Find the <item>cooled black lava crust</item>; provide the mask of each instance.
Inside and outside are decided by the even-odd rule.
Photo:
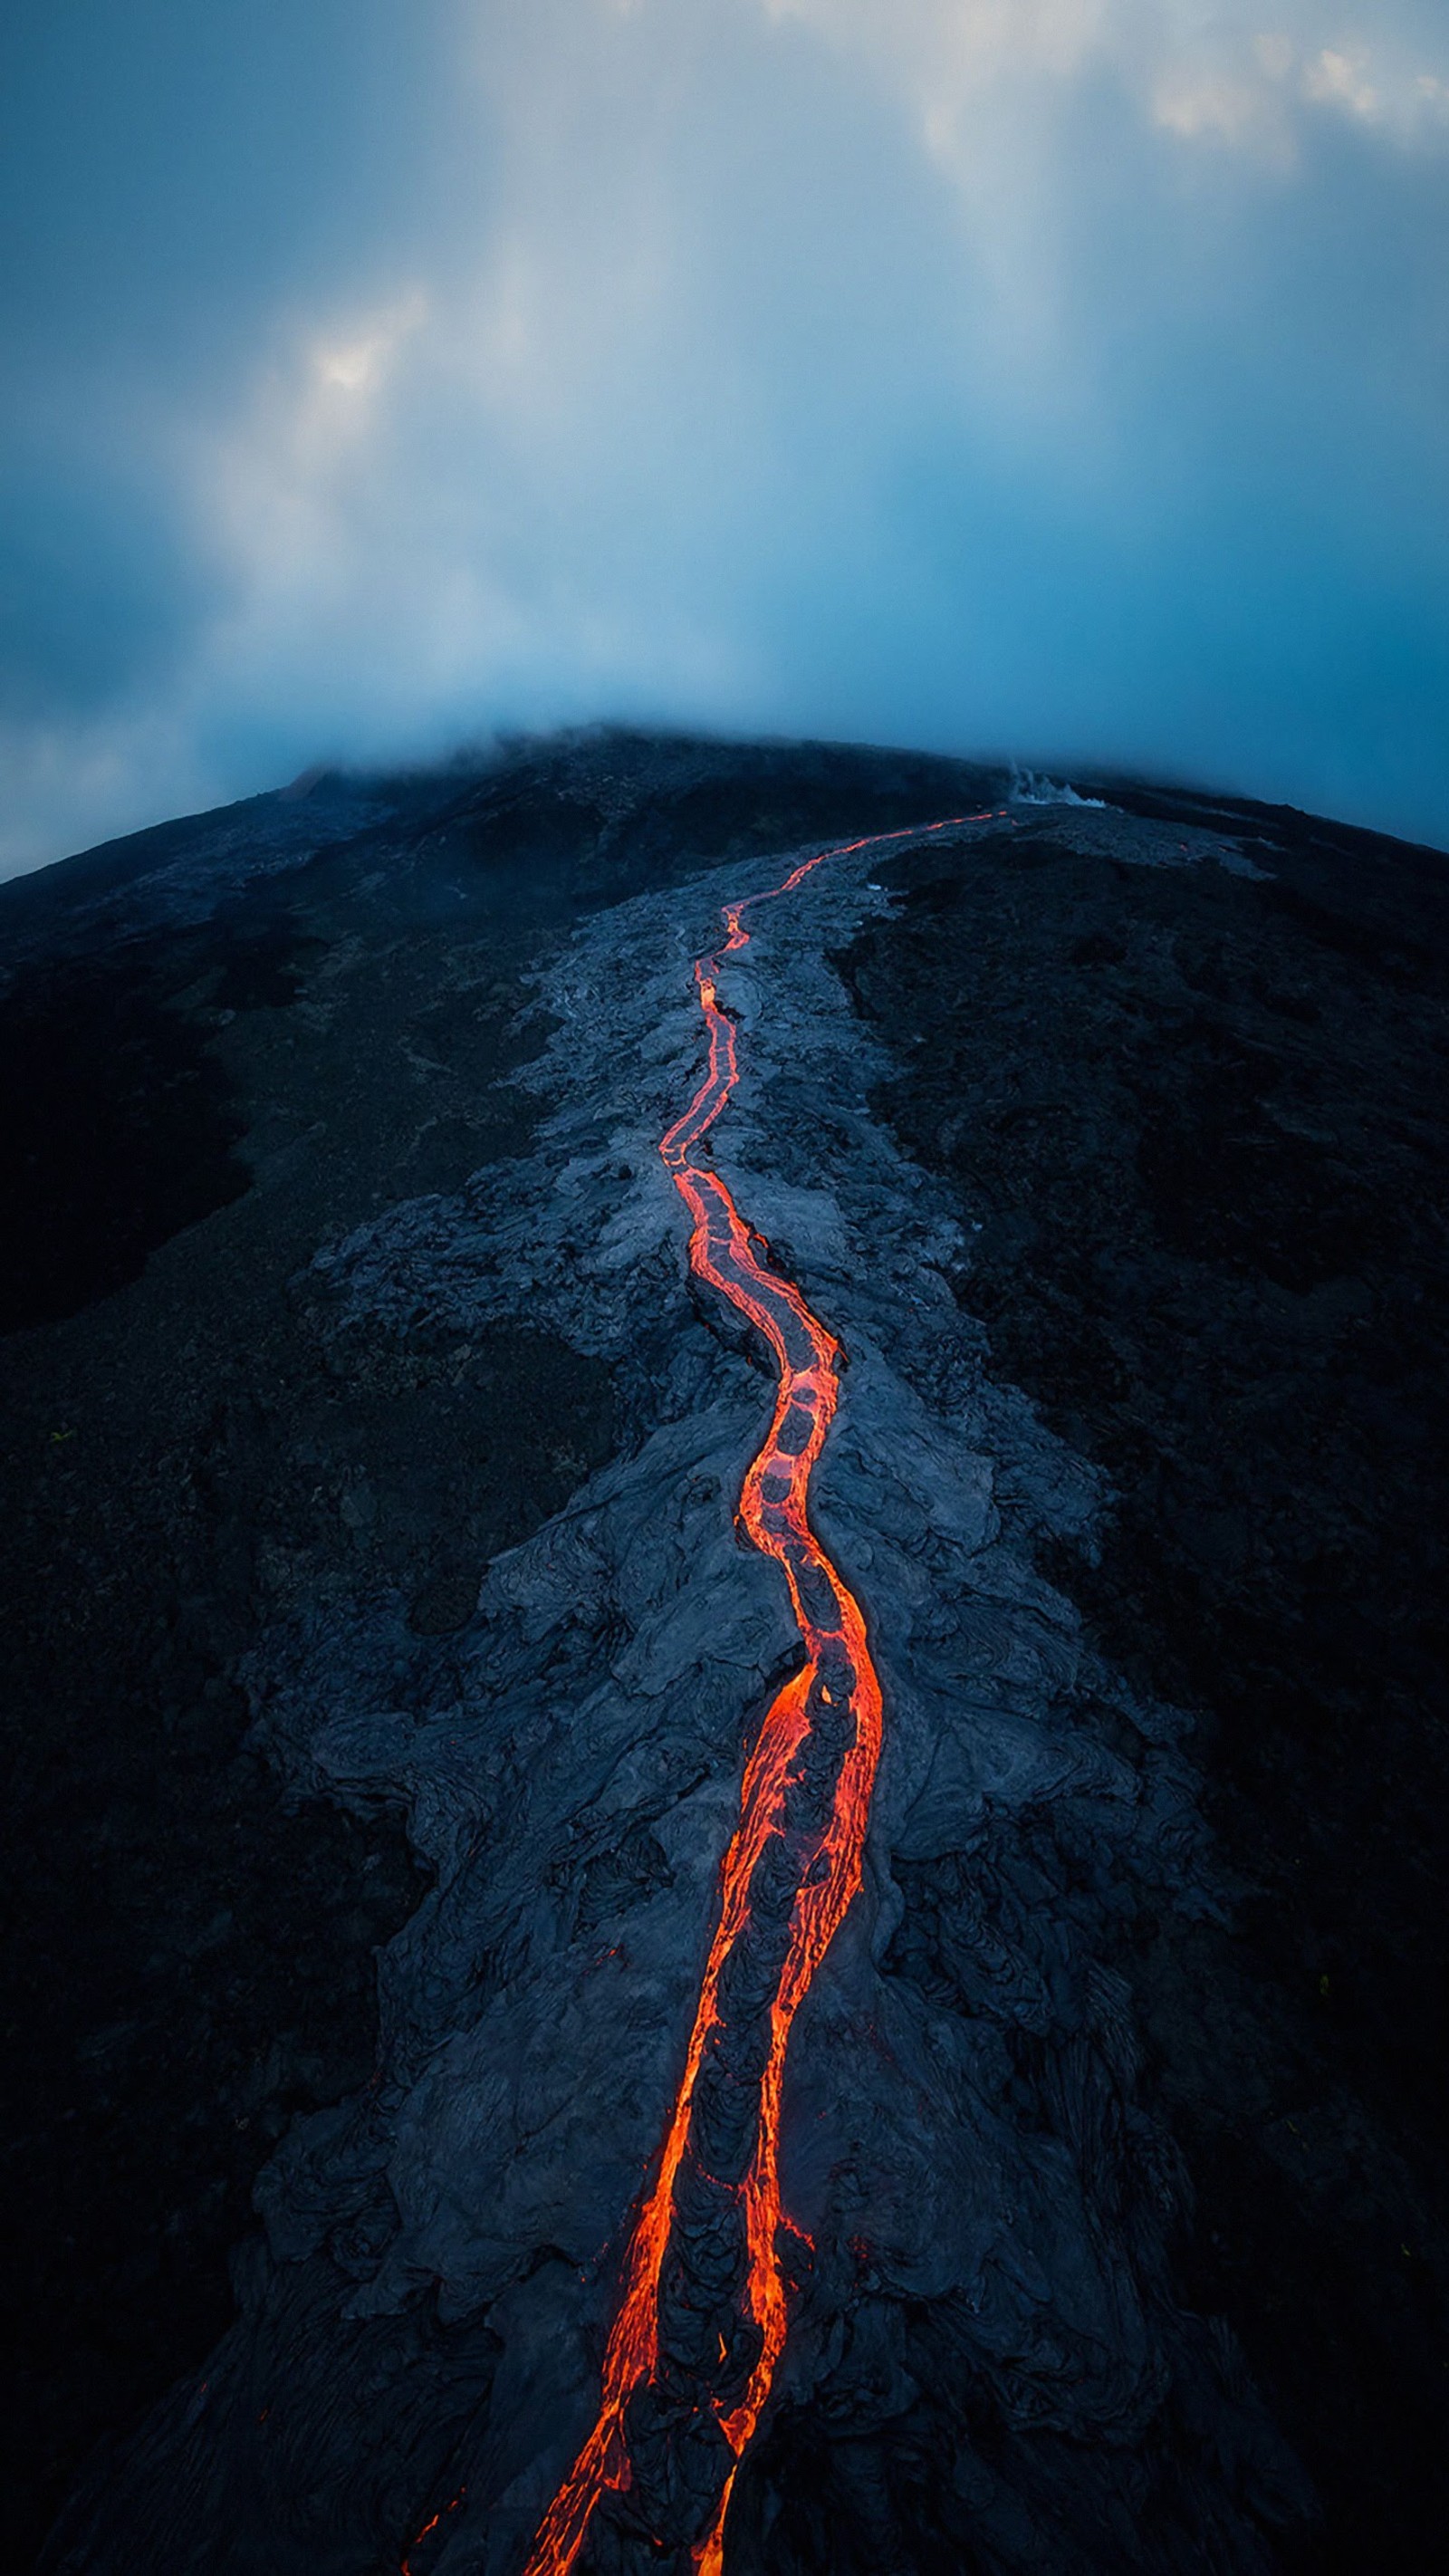
[[[3,2513],[6,2565],[26,2565],[87,2453],[124,2435],[223,2332],[253,2178],[292,2116],[366,2084],[377,2032],[372,1962],[424,1893],[398,1823],[284,1806],[274,1777],[248,1753],[236,1665],[265,1619],[390,1584],[425,1637],[464,1627],[486,1562],[557,1511],[615,1440],[610,1372],[540,1331],[323,1345],[289,1284],[324,1241],[527,1145],[535,1104],[506,1079],[542,1043],[529,980],[582,914],[716,861],[895,827],[1000,798],[1003,781],[954,763],[814,746],[727,747],[620,736],[538,747],[432,778],[341,780],[173,825],[0,891],[0,1161],[4,1798],[10,2346],[24,2360]],[[1111,1661],[1198,1717],[1189,1745],[1238,1895],[1230,1928],[1161,1919],[1122,1957],[1153,2052],[1154,2094],[1197,2184],[1182,2295],[1235,2327],[1265,2398],[1319,2487],[1322,2525],[1286,2546],[1295,2576],[1417,2566],[1447,2519],[1444,1610],[1449,861],[1280,811],[1111,786],[1117,805],[1240,840],[1264,874],[1120,864],[1030,806],[984,845],[880,861],[901,905],[837,961],[862,1017],[895,1061],[881,1103],[910,1153],[951,1182],[971,1249],[956,1290],[989,1331],[994,1376],[1019,1385],[1115,1488],[1100,1555],[1052,1560]],[[827,2455],[781,2415],[741,2479],[743,2547],[760,2497],[784,2494],[768,2563],[809,2576],[850,2501],[848,2443]],[[907,1866],[893,1972],[923,1974],[952,1890],[929,1861]]]
[[[1240,834],[1263,875],[1126,865],[1034,830],[1032,812],[947,868],[926,849],[880,867],[902,904],[839,960],[860,1009],[897,1062],[881,1103],[911,1154],[953,1182],[974,1250],[958,1294],[989,1329],[992,1365],[1110,1475],[1116,1495],[1100,1560],[1051,1563],[1113,1661],[1200,1719],[1191,1747],[1240,1897],[1232,1932],[1165,1922],[1127,1958],[1172,2124],[1193,2168],[1198,2213],[1183,2280],[1194,2307],[1231,2319],[1269,2404],[1320,2488],[1325,2522],[1301,2563],[1339,2576],[1421,2562],[1449,2522],[1449,2371],[1443,2337],[1449,2116],[1449,1750],[1445,1698],[1449,1420],[1449,861],[1287,812],[1111,789],[1126,810]]]
[[[505,1077],[542,1043],[528,978],[583,912],[731,856],[909,822],[981,798],[983,774],[913,756],[796,746],[727,747],[616,736],[403,779],[337,780],[156,829],[0,888],[0,1578],[8,1613],[0,1676],[6,1786],[0,1809],[8,2075],[4,2194],[15,2232],[2,2295],[7,2345],[21,2367],[4,2417],[13,2460],[0,2492],[0,2554],[27,2566],[79,2464],[206,2355],[232,2314],[227,2258],[249,2226],[252,2181],[290,2119],[367,2081],[376,2027],[373,1960],[424,1894],[399,1823],[286,1810],[272,1776],[243,1749],[246,1706],[226,1673],[266,1614],[373,1580],[404,1583],[424,1634],[462,1627],[489,1557],[537,1527],[611,1448],[609,1372],[545,1335],[501,1332],[466,1350],[364,1354],[339,1378],[299,1322],[287,1283],[319,1246],[398,1197],[443,1189],[526,1142],[535,1108]]]

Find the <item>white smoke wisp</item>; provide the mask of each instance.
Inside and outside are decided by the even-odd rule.
[[[1018,806],[1067,807],[1105,809],[1105,799],[1081,794],[1069,783],[1057,783],[1044,774],[1013,765],[1009,802]]]

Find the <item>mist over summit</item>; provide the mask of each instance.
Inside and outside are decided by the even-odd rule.
[[[81,0],[61,14],[25,2],[0,33],[6,372],[0,450],[0,865],[19,869],[155,819],[255,792],[311,763],[429,759],[478,729],[613,720],[878,741],[1192,779],[1439,842],[1449,839],[1445,316],[1449,71],[1443,12],[1429,0],[1382,0],[1362,25],[1320,0],[1286,0],[1266,26],[1244,0],[1199,7],[1077,0],[1005,9],[981,0],[540,0],[525,13],[492,1],[221,1],[188,28],[153,0]]]

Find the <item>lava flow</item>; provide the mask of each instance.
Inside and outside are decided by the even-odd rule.
[[[695,1158],[739,1080],[734,1023],[717,996],[720,963],[749,944],[743,916],[756,904],[790,893],[825,859],[946,830],[977,815],[860,839],[804,861],[777,887],[724,908],[725,941],[696,962],[693,976],[709,1036],[708,1071],[687,1111],[661,1140],[660,1153],[691,1215],[690,1265],[755,1326],[773,1351],[779,1378],[769,1431],[743,1482],[739,1515],[754,1544],[783,1567],[806,1655],[767,1712],[744,1772],[739,1820],[721,1864],[719,1914],[657,2175],[639,2209],[625,2262],[623,2297],[606,2345],[599,2416],[544,2519],[525,2576],[569,2576],[597,2508],[616,2525],[609,2560],[722,2576],[724,2524],[735,2472],[769,2392],[786,2333],[785,2262],[809,2248],[782,2215],[777,2171],[783,2067],[794,2014],[861,1883],[864,1838],[881,1740],[882,1698],[860,1607],[809,1526],[809,1482],[836,1407],[840,1346],[792,1282],[776,1274],[720,1176]]]

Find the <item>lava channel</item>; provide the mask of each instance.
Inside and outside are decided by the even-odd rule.
[[[756,2428],[785,2341],[789,2250],[809,2251],[783,2215],[777,2174],[783,2073],[792,2019],[861,1883],[863,1845],[881,1741],[882,1697],[860,1606],[809,1526],[809,1482],[835,1411],[841,1347],[792,1282],[774,1271],[723,1180],[696,1157],[738,1083],[735,1028],[716,991],[721,961],[747,946],[746,912],[795,890],[824,860],[986,819],[982,814],[863,838],[806,859],[778,886],[724,907],[725,941],[695,962],[694,980],[709,1039],[708,1071],[687,1110],[662,1138],[659,1151],[691,1216],[690,1266],[756,1327],[773,1352],[779,1379],[769,1430],[745,1477],[738,1512],[754,1544],[784,1569],[806,1656],[769,1708],[744,1771],[739,1819],[721,1864],[718,1919],[656,2176],[637,2213],[624,2267],[623,2296],[606,2345],[598,2417],[544,2519],[525,2576],[569,2576],[601,2505],[616,2525],[610,2559],[722,2576],[724,2524],[737,2465]]]

